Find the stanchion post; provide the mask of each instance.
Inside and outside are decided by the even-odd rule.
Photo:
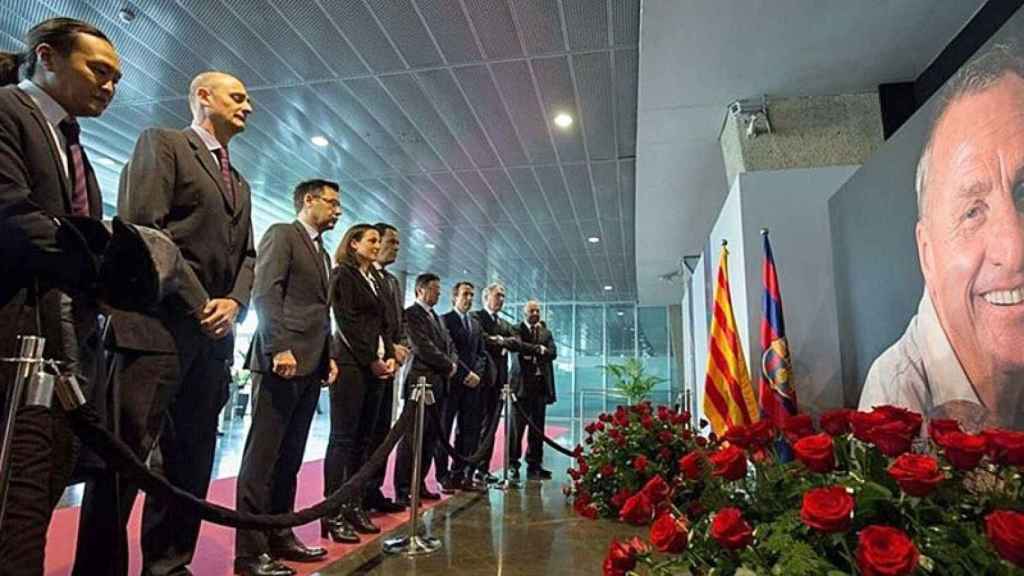
[[[4,423],[2,442],[0,446],[0,529],[2,529],[5,512],[6,498],[11,473],[10,466],[12,434],[15,422],[16,413],[23,403],[24,391],[27,382],[31,381],[39,371],[46,339],[38,336],[18,336],[18,357],[10,360],[16,364],[16,370],[14,380],[8,387],[5,400],[6,412]]]
[[[505,433],[505,444],[503,458],[503,466],[502,481],[494,486],[495,489],[502,490],[506,490],[520,487],[519,483],[509,476],[511,465],[511,451],[513,440],[513,434],[514,430],[513,423],[513,412],[514,408],[513,403],[514,398],[510,383],[507,382],[502,389],[502,399],[505,404],[505,419],[504,423]]]
[[[409,535],[390,538],[383,543],[383,548],[386,553],[414,556],[429,554],[435,552],[441,548],[441,541],[437,538],[427,535],[419,536],[418,531],[418,525],[421,483],[422,455],[426,406],[435,404],[431,387],[424,376],[420,376],[416,384],[413,388],[411,400],[417,402],[417,413],[413,439],[413,468],[412,472],[409,523]]]

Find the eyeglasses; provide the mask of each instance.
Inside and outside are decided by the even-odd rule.
[[[328,199],[321,196],[314,197],[314,198],[321,201],[325,203],[332,208],[336,209],[341,207],[340,200],[334,198]]]

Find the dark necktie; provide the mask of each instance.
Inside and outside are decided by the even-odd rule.
[[[72,184],[71,209],[72,216],[89,216],[89,204],[86,180],[85,155],[80,143],[80,126],[74,118],[67,118],[59,124],[59,128],[65,139],[65,148],[68,162],[69,178]]]
[[[318,256],[325,267],[325,275],[329,275],[330,269],[330,260],[323,246],[322,234],[315,237],[314,242],[317,248]]]
[[[536,325],[536,324],[532,326],[532,334],[533,340],[536,344],[539,340],[539,325]]]
[[[470,332],[470,326],[468,314],[462,314],[462,318],[465,331],[468,335]]]
[[[236,193],[231,173],[231,168],[229,155],[226,147],[222,146],[216,150],[220,165],[221,171],[221,175],[225,188],[229,195],[232,209],[236,208],[237,202]]]

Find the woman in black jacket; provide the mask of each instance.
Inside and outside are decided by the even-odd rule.
[[[365,463],[368,438],[373,430],[380,405],[385,380],[394,374],[396,365],[393,348],[386,337],[387,331],[385,303],[379,278],[373,266],[379,249],[380,233],[370,224],[356,224],[348,229],[336,251],[331,286],[332,307],[337,325],[336,361],[339,368],[338,379],[330,388],[330,433],[324,465],[325,495],[329,495],[347,482]],[[357,532],[368,534],[380,532],[380,528],[372,523],[364,510],[361,497],[356,497],[334,516],[323,520],[321,527],[322,535],[338,542],[359,542]]]

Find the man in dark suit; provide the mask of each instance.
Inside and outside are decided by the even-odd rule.
[[[509,352],[517,352],[526,349],[516,335],[514,328],[499,315],[504,305],[505,297],[505,287],[499,283],[492,283],[485,288],[483,296],[484,308],[474,313],[482,329],[486,351],[488,356],[488,370],[481,392],[482,431],[488,431],[500,413],[501,390],[508,382],[508,362]],[[494,450],[494,439],[492,438],[485,457],[477,473],[478,480],[495,483],[498,479],[489,473],[488,468]],[[518,479],[518,471],[514,469],[510,471],[512,477]]]
[[[151,128],[141,133],[132,157],[121,176],[117,214],[128,222],[160,229],[173,239],[211,297],[204,307],[191,309],[168,301],[148,313],[115,312],[111,316],[112,378],[116,410],[115,431],[144,460],[156,446],[162,473],[177,486],[201,498],[206,496],[212,470],[219,413],[227,398],[234,347],[233,326],[249,302],[255,265],[249,185],[230,164],[228,141],[243,131],[252,108],[245,86],[235,77],[215,71],[199,74],[190,84],[189,101],[193,116],[193,125],[183,130]],[[88,484],[85,494],[75,569],[75,575],[124,574],[127,569],[125,527],[137,490],[129,483],[108,478]],[[145,499],[142,530],[143,573],[155,575],[186,574],[198,537],[200,520],[154,499]]]
[[[442,317],[457,352],[459,367],[450,384],[449,393],[442,407],[443,423],[442,438],[447,442],[457,416],[458,426],[454,447],[460,455],[468,456],[476,451],[479,441],[482,418],[480,411],[480,388],[481,376],[487,368],[487,359],[481,330],[478,321],[470,314],[474,293],[474,285],[467,281],[457,282],[453,289],[453,309]],[[443,491],[450,493],[459,490],[472,490],[477,488],[473,478],[473,467],[466,469],[465,462],[454,461],[449,472],[447,452],[439,445],[435,455],[435,474],[439,480]]]
[[[541,304],[535,300],[529,300],[524,307],[525,320],[516,327],[517,336],[524,345],[524,350],[520,351],[513,368],[512,380],[518,404],[526,415],[539,429],[530,427],[528,435],[527,464],[527,478],[538,480],[551,479],[551,473],[542,467],[543,451],[543,428],[545,424],[546,406],[556,401],[554,380],[553,361],[558,356],[553,336],[541,320]],[[527,423],[518,410],[513,415],[514,429],[513,442],[510,457],[510,466],[518,471],[522,447],[522,439]]]
[[[45,357],[65,361],[65,368],[79,379],[87,398],[98,392],[100,369],[98,307],[91,290],[97,278],[96,263],[77,228],[101,227],[102,200],[95,176],[80,142],[77,118],[100,116],[110,103],[121,75],[119,57],[105,34],[85,22],[59,17],[37,24],[25,35],[26,53],[0,55],[0,84],[18,84],[0,88],[0,324],[0,357],[18,356],[17,335],[37,335],[46,338]],[[41,414],[25,414],[17,423],[48,429],[51,441],[44,451],[19,455],[11,461],[12,474],[6,497],[6,518],[0,537],[0,572],[7,574],[42,574],[46,534],[50,516],[71,476],[77,448],[60,407]],[[0,363],[0,380],[6,389],[14,375],[13,365]],[[18,83],[19,70],[25,71],[25,79]]]
[[[457,359],[452,342],[447,330],[434,309],[440,294],[440,278],[434,274],[426,273],[415,278],[416,302],[404,311],[404,321],[412,349],[413,359],[404,387],[405,401],[411,401],[413,387],[421,377],[425,377],[433,392],[436,402],[443,402],[446,395],[448,381],[457,371]],[[394,482],[397,502],[408,505],[413,467],[412,430],[402,438],[398,450]],[[421,497],[425,499],[440,499],[439,495],[426,489],[424,481],[429,470],[435,442],[439,441],[439,432],[428,418],[424,429],[420,471]]]
[[[374,225],[380,235],[380,248],[374,267],[379,278],[386,304],[387,323],[389,327],[388,338],[394,349],[396,362],[399,366],[404,365],[409,355],[410,346],[403,323],[404,292],[398,278],[386,269],[396,261],[400,246],[400,234],[396,227],[386,223],[378,223]],[[396,379],[392,377],[382,383],[383,389],[379,413],[367,448],[369,457],[384,441],[392,424]],[[381,489],[385,481],[386,467],[382,467],[366,485],[364,500],[366,507],[382,513],[391,513],[403,511],[405,507],[384,496]]]
[[[323,180],[309,180],[296,185],[292,196],[298,214],[295,222],[274,224],[263,234],[257,255],[252,301],[260,322],[249,351],[248,364],[254,375],[255,406],[238,477],[236,503],[239,512],[282,514],[293,510],[298,475],[322,382],[334,383],[338,367],[330,356],[329,257],[323,247],[322,234],[333,228],[341,214],[338,184]],[[326,549],[302,545],[290,528],[276,531],[236,530],[235,572],[248,576],[289,576],[295,572],[277,560],[304,562],[315,561],[326,555]]]

